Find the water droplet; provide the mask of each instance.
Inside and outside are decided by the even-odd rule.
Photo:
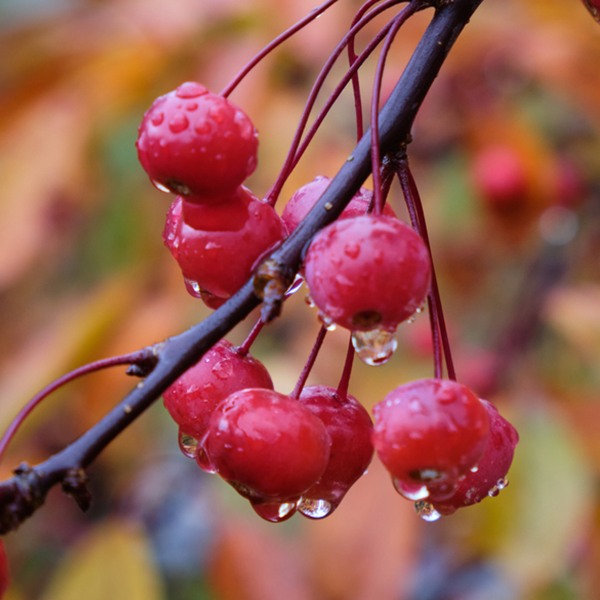
[[[224,117],[222,109],[220,106],[214,106],[210,109],[209,114],[210,116],[216,123],[221,124],[224,122]]]
[[[333,331],[335,330],[337,326],[330,317],[321,311],[319,311],[318,315],[318,319],[328,332],[329,331]]]
[[[152,180],[152,183],[158,190],[166,193],[170,193],[170,190],[166,186],[159,182],[155,180]]]
[[[212,372],[219,380],[225,380],[229,379],[232,375],[234,370],[233,365],[233,361],[226,358],[213,365]]]
[[[306,304],[311,308],[313,308],[316,306],[310,294],[306,294],[305,299]]]
[[[442,515],[434,508],[432,504],[422,500],[421,500],[414,503],[415,510],[420,518],[428,522],[432,522],[438,520]]]
[[[330,515],[336,507],[328,501],[321,499],[312,499],[302,498],[298,504],[297,509],[300,512],[305,516],[312,519],[321,519]]]
[[[192,98],[200,96],[207,93],[208,91],[204,86],[196,82],[185,82],[178,87],[175,92],[175,95],[180,98]]]
[[[198,282],[184,278],[185,286],[189,294],[196,298],[201,298],[201,289]]]
[[[444,387],[439,390],[436,396],[437,401],[442,404],[451,404],[457,400],[457,394],[455,389],[451,387]]]
[[[203,119],[197,121],[194,125],[194,129],[197,133],[201,135],[205,135],[210,133],[211,129],[210,123]],[[201,147],[201,153],[203,150]]]
[[[325,210],[328,211],[332,210],[333,206],[330,202],[327,202],[324,206]]]
[[[416,313],[418,314],[422,313],[425,309],[426,305],[426,301],[423,301],[420,306],[416,309]]]
[[[497,481],[495,485],[491,487],[488,491],[488,495],[489,497],[493,497],[497,496],[500,492],[502,490],[508,485],[509,481],[505,478],[502,478]]]
[[[158,126],[161,125],[164,119],[164,114],[162,112],[154,114],[151,118],[151,122],[154,126]]]
[[[390,359],[397,347],[397,343],[396,332],[392,332],[384,330],[373,329],[369,331],[354,331],[352,334],[352,343],[360,359],[367,364],[373,366],[384,364]]]
[[[188,458],[195,459],[198,446],[198,440],[186,434],[179,430],[179,435],[178,439],[180,448],[183,454]]]
[[[347,158],[347,162],[350,162],[354,160],[354,156],[352,155],[351,155]]]
[[[195,111],[198,108],[198,104],[195,102],[191,102],[185,106],[185,110],[189,112]]]
[[[270,522],[277,523],[287,520],[295,514],[296,510],[296,502],[278,503],[271,503],[267,504],[263,503],[254,503],[250,502],[255,512],[262,518]]]
[[[195,458],[198,465],[201,469],[208,473],[216,473],[217,471],[210,460],[206,452],[202,446],[198,445]]]
[[[470,469],[470,472],[474,473],[478,472],[479,469],[478,465],[476,465]]]
[[[245,114],[241,110],[237,110],[234,119],[234,123],[238,126],[240,135],[243,139],[250,140],[254,135],[254,128],[251,122]]]
[[[344,252],[348,257],[353,258],[357,258],[360,252],[360,246],[358,243],[354,242],[348,242],[344,248]]]
[[[178,113],[173,116],[169,122],[169,128],[172,133],[179,133],[185,130],[189,125],[188,119],[185,114]]]
[[[416,501],[426,499],[429,495],[429,491],[425,485],[414,485],[408,484],[398,479],[394,478],[392,480],[394,487],[398,493],[409,500]]]

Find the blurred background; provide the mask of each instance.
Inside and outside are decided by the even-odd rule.
[[[416,120],[409,154],[423,198],[459,380],[496,404],[521,434],[507,489],[498,496],[433,523],[421,522],[410,503],[397,495],[377,458],[332,517],[312,522],[299,515],[278,526],[260,520],[245,501],[216,476],[206,475],[179,452],[176,427],[159,401],[104,451],[89,471],[94,504],[86,515],[56,488],[32,519],[4,538],[13,580],[8,600],[309,600],[565,600],[600,598],[600,55],[600,29],[579,0],[486,0],[458,41]],[[313,0],[0,0],[0,425],[4,430],[22,405],[49,381],[86,362],[135,350],[182,331],[210,313],[185,291],[179,268],[162,243],[161,234],[170,197],[155,190],[136,160],[137,125],[154,98],[192,79],[218,92],[259,49],[313,8]],[[264,195],[278,174],[312,82],[359,7],[357,0],[340,0],[336,6],[261,63],[230,97],[250,115],[260,133],[259,167],[247,184],[258,195]],[[3,479],[21,462],[36,463],[57,452],[99,420],[134,384],[119,367],[75,382],[47,399],[17,435],[0,469]],[[285,304],[284,316],[264,330],[251,350],[267,366],[279,392],[291,392],[320,327],[301,290]],[[400,327],[398,352],[384,367],[355,366],[349,391],[369,408],[400,384],[434,374],[426,315]],[[352,98],[348,93],[337,105],[284,189],[278,211],[295,189],[319,175],[333,176],[356,142]],[[403,27],[387,64],[384,96],[391,89],[432,14],[426,10]],[[336,386],[341,373],[348,335],[340,330],[330,333],[309,382]],[[240,344],[256,319],[253,314],[227,337]],[[362,80],[367,107],[374,67],[374,60],[364,66]],[[356,41],[360,49],[386,21],[378,18]],[[341,62],[324,88],[331,91],[346,65]],[[390,202],[403,215],[399,190],[393,187]]]

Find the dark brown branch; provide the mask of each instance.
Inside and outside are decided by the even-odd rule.
[[[370,131],[367,131],[312,211],[281,247],[274,252],[256,276],[257,281],[249,281],[235,296],[209,317],[186,332],[155,346],[158,361],[154,369],[128,396],[97,424],[64,450],[33,468],[23,465],[16,470],[13,478],[0,484],[0,534],[14,529],[41,506],[49,489],[60,482],[84,509],[89,504],[83,471],[110,442],[159,397],[170,384],[200,359],[202,355],[262,302],[254,288],[266,295],[267,320],[277,315],[284,291],[292,281],[302,259],[302,252],[316,232],[337,218],[371,172]],[[482,0],[438,0],[435,14],[391,96],[379,114],[381,155],[395,151],[408,140],[414,118],[454,42]]]

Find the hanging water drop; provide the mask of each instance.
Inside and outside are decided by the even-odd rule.
[[[195,457],[198,465],[201,469],[208,473],[215,473],[217,472],[206,452],[202,446],[198,444]]]
[[[318,315],[318,319],[320,323],[324,326],[327,331],[333,331],[335,330],[337,326],[329,316],[324,313],[320,311],[319,311]]]
[[[302,286],[304,282],[304,278],[299,274],[296,274],[294,281],[292,283],[288,289],[286,293],[287,298],[288,297],[292,295],[298,291]]]
[[[169,193],[172,191],[171,190],[161,183],[155,180],[151,180],[153,185],[160,191],[165,193]]]
[[[297,506],[297,510],[305,516],[311,519],[321,519],[327,517],[334,511],[335,507],[332,503],[322,499],[312,499],[302,498]]]
[[[437,520],[442,516],[433,506],[433,505],[425,501],[421,500],[414,503],[415,510],[420,518],[428,522],[432,522]]]
[[[314,301],[310,295],[311,294],[306,294],[305,299],[306,304],[311,308],[313,308],[316,306],[314,302]]]
[[[495,485],[491,487],[488,491],[488,496],[491,497],[496,497],[500,492],[502,490],[508,485],[509,481],[505,478],[502,478],[497,481]]]
[[[296,502],[278,503],[265,504],[263,503],[254,503],[250,502],[255,512],[262,518],[270,522],[277,523],[285,521],[294,515],[296,511]]]
[[[198,282],[184,278],[185,286],[189,294],[196,298],[201,298],[201,290]]]
[[[352,334],[352,342],[355,350],[362,361],[371,366],[377,366],[385,363],[390,359],[397,347],[397,343],[396,332],[375,329],[368,331],[354,331]]]
[[[183,454],[187,457],[192,459],[196,459],[196,453],[198,445],[198,440],[186,434],[179,430],[179,435],[178,439],[180,448]]]
[[[417,501],[425,499],[429,496],[429,491],[425,485],[414,485],[408,484],[394,477],[392,480],[394,487],[399,494],[411,501]]]

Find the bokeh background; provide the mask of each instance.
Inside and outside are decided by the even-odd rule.
[[[433,523],[421,522],[409,502],[397,495],[377,459],[332,516],[316,523],[297,515],[281,525],[265,523],[219,477],[206,475],[178,451],[176,427],[159,401],[104,451],[89,471],[94,506],[85,515],[56,488],[32,519],[4,538],[14,579],[7,600],[389,600],[566,600],[600,598],[600,97],[600,29],[579,0],[485,0],[454,48],[416,122],[409,156],[423,197],[459,379],[490,400],[516,425],[521,437],[508,487],[497,497]],[[135,350],[178,333],[205,317],[210,311],[186,293],[178,267],[162,243],[161,233],[170,198],[153,188],[137,161],[134,145],[139,121],[154,98],[191,79],[219,92],[255,52],[313,8],[313,0],[0,0],[0,428],[5,429],[23,403],[51,380],[86,362]],[[260,64],[230,97],[251,116],[260,133],[259,167],[247,184],[258,196],[266,193],[280,168],[312,81],[360,5],[354,0],[340,0],[334,8]],[[90,376],[59,391],[34,412],[12,444],[0,470],[3,479],[23,460],[33,465],[58,451],[100,419],[134,384],[119,368]],[[305,305],[305,288],[287,302],[283,317],[263,331],[251,351],[268,366],[278,391],[291,392],[319,327],[314,311]],[[425,314],[399,328],[399,350],[387,365],[375,368],[356,364],[349,391],[369,408],[397,385],[434,373]],[[354,145],[353,99],[342,98],[285,188],[280,203],[318,174],[333,176]],[[405,25],[389,58],[384,93],[391,89],[432,14],[427,10]],[[309,382],[335,386],[341,373],[348,335],[340,330],[330,333]],[[258,315],[252,315],[227,337],[240,344]],[[368,103],[374,61],[363,68],[364,97]],[[385,23],[381,17],[358,38],[359,48]],[[331,90],[345,67],[341,62],[325,87]],[[390,202],[403,215],[399,191],[394,187]]]

